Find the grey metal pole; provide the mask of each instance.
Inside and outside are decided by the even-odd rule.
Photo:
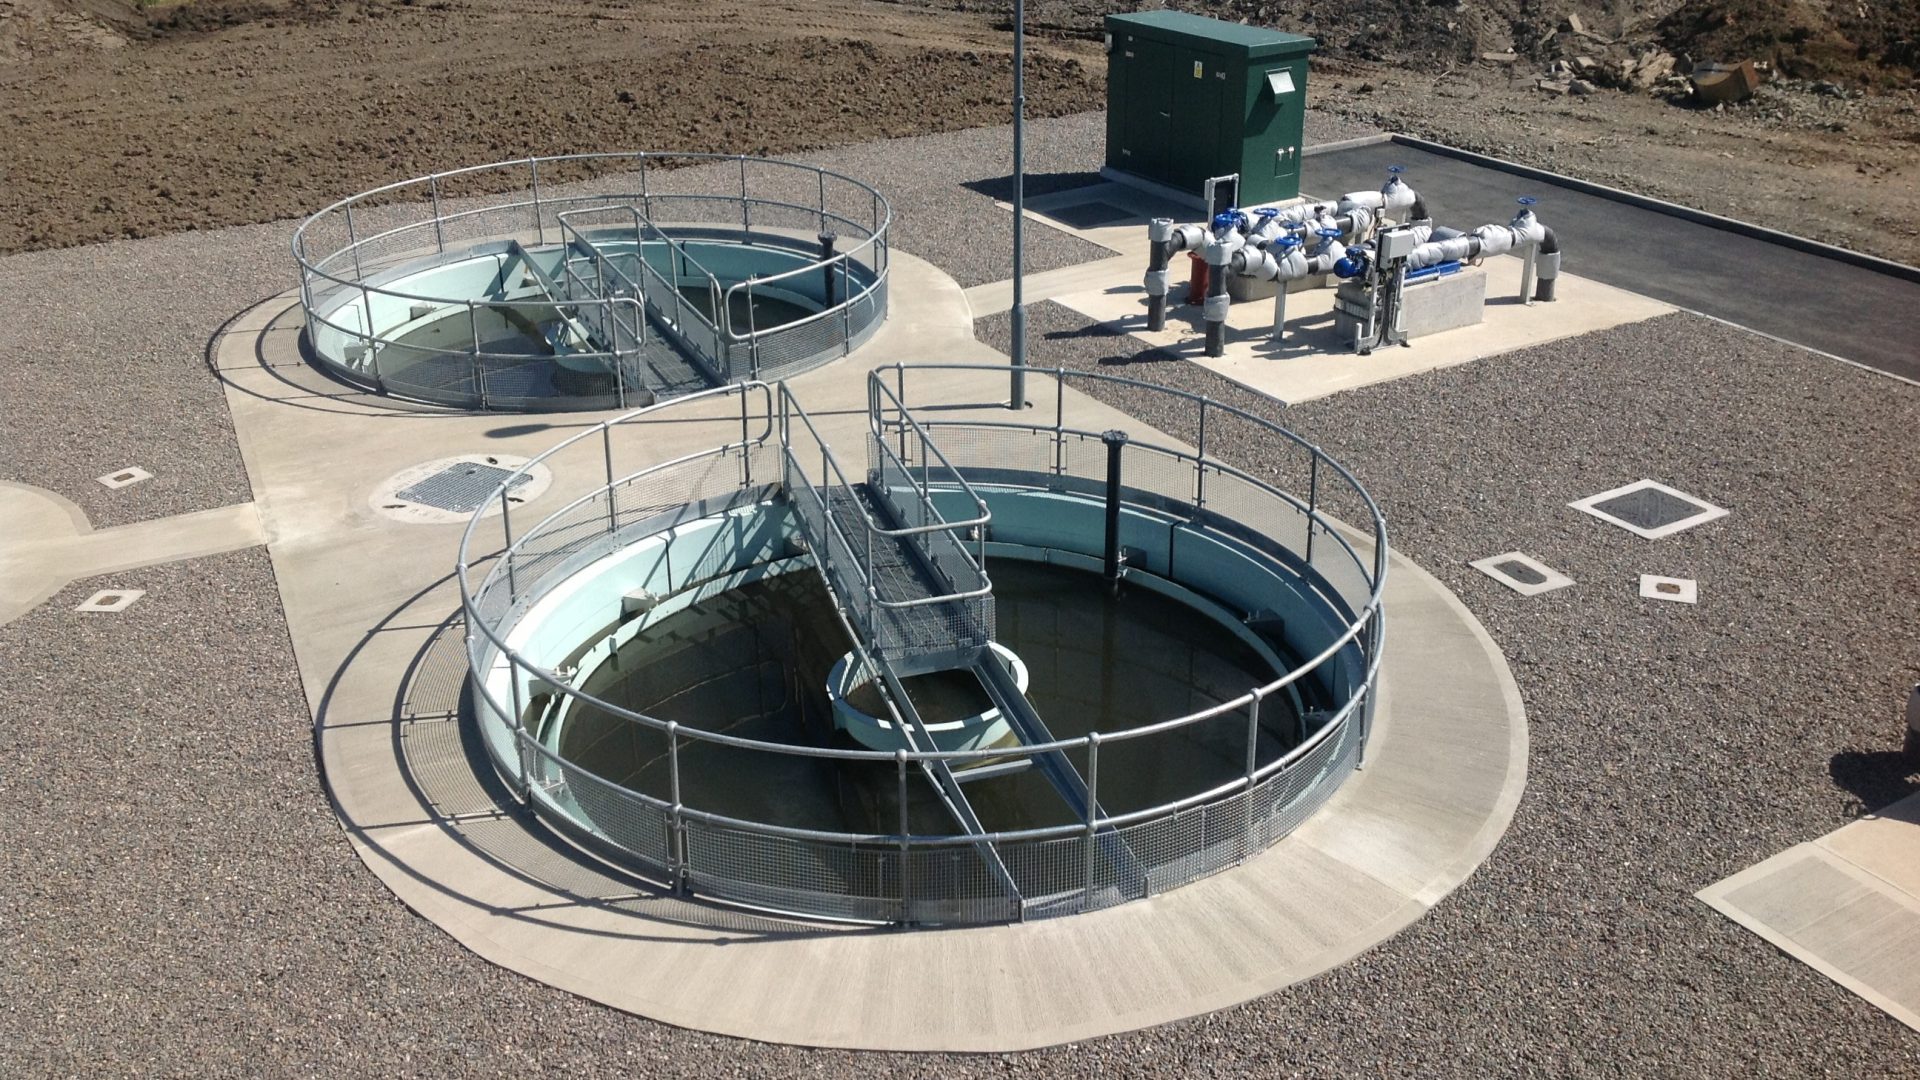
[[[1014,0],[1014,95],[1013,142],[1013,252],[1011,330],[1011,357],[1012,367],[1009,408],[1019,410],[1025,403],[1025,368],[1027,364],[1027,330],[1023,294],[1024,246],[1024,26],[1025,0]]]

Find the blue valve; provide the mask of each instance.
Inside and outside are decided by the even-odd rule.
[[[1365,272],[1367,265],[1364,249],[1350,245],[1342,257],[1334,263],[1333,272],[1342,279],[1351,279]]]
[[[1279,208],[1269,207],[1260,207],[1255,210],[1255,214],[1264,219],[1269,219],[1280,214]]]
[[[1292,233],[1286,233],[1278,237],[1274,242],[1284,254],[1303,245],[1305,241],[1301,237]]]
[[[1246,215],[1236,208],[1230,208],[1214,216],[1212,220],[1212,228],[1217,233],[1228,230],[1244,227],[1247,221]]]
[[[1339,228],[1323,227],[1315,230],[1316,234],[1326,239],[1336,238],[1343,234]]]
[[[1396,164],[1387,166],[1386,172],[1396,177],[1403,173],[1407,168],[1403,165]]]
[[[1538,200],[1535,196],[1524,195],[1517,198],[1515,202],[1524,207],[1530,207],[1537,204]]]

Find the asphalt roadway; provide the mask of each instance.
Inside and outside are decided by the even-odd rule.
[[[1324,198],[1348,191],[1378,189],[1390,164],[1405,165],[1404,180],[1423,196],[1437,223],[1466,230],[1488,222],[1507,222],[1517,209],[1514,199],[1522,194],[1537,196],[1536,215],[1555,230],[1562,247],[1562,271],[1632,291],[1908,379],[1920,379],[1920,336],[1912,327],[1920,311],[1920,284],[1830,258],[1565,187],[1391,142],[1331,151],[1305,159],[1302,190]]]

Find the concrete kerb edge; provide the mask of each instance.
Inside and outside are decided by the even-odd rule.
[[[1920,284],[1920,267],[1915,267],[1616,188],[1400,133],[1393,133],[1385,139],[1350,141],[1351,146],[1362,146],[1387,141],[1529,179],[1552,183],[1589,195],[1629,205],[1870,270]],[[1344,144],[1328,144],[1326,150],[1343,148]]]
[[[1366,147],[1392,141],[1396,137],[1390,133],[1378,133],[1333,142],[1317,144],[1303,148],[1299,155],[1303,157],[1311,157],[1323,154]]]

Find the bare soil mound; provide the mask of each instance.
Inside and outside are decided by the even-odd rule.
[[[1871,3],[1846,0],[1690,0],[1658,23],[1658,33],[1669,49],[1703,59],[1768,61],[1782,74],[1801,79],[1843,80],[1873,87],[1901,86],[1915,79],[1920,62],[1920,0],[1887,0]]]

